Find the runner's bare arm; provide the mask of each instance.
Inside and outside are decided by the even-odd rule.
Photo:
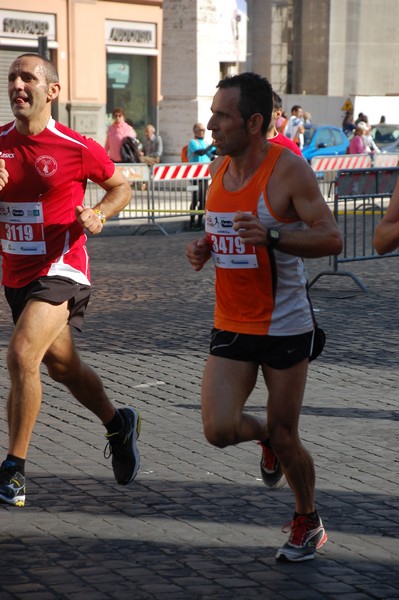
[[[187,247],[186,252],[186,256],[191,265],[195,271],[200,271],[203,267],[210,257],[210,247],[207,240],[206,235],[198,240],[191,242]]]
[[[79,223],[92,234],[97,234],[101,232],[106,218],[107,220],[122,210],[130,201],[132,193],[129,183],[120,170],[116,168],[113,176],[100,185],[106,192],[102,199],[97,205],[92,208],[80,206],[76,210],[76,216]]]
[[[308,226],[302,231],[288,231],[283,228],[277,249],[284,252],[306,258],[312,258],[339,254],[342,249],[342,238],[332,213],[320,192],[316,178],[309,165],[300,157],[291,152],[287,151],[276,166],[267,189],[267,194],[273,210],[283,220],[288,218],[300,220]],[[255,245],[268,245],[266,228],[256,216],[243,213],[238,213],[235,218],[235,230],[240,230],[240,237],[243,242]]]
[[[374,233],[373,244],[375,248],[380,255],[392,252],[399,247],[399,177],[398,179],[387,210],[384,216],[376,228]]]

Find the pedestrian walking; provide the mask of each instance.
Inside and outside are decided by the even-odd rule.
[[[318,356],[323,346],[323,334],[316,326],[309,298],[302,257],[308,258],[335,255],[342,250],[342,239],[334,219],[321,194],[313,171],[303,159],[287,149],[267,141],[266,134],[273,108],[272,88],[267,80],[254,73],[245,73],[220,80],[211,107],[212,115],[208,124],[218,156],[210,165],[212,183],[208,191],[205,219],[206,235],[188,244],[187,257],[194,270],[200,271],[211,257],[216,269],[216,306],[209,355],[204,371],[202,387],[202,415],[205,437],[212,444],[220,448],[253,440],[261,444],[261,473],[264,483],[271,489],[281,487],[286,479],[295,497],[295,511],[291,522],[289,539],[276,553],[277,560],[298,562],[311,559],[328,538],[315,506],[315,471],[312,458],[300,440],[298,427],[309,362]],[[260,366],[268,393],[266,419],[247,413],[244,407],[256,383]]]
[[[136,443],[140,430],[140,415],[134,408],[116,409],[105,391],[101,380],[91,367],[82,361],[76,349],[71,331],[71,326],[80,330],[90,295],[90,275],[85,230],[93,234],[100,234],[106,221],[130,201],[131,193],[129,184],[100,145],[57,122],[51,116],[52,103],[59,97],[60,85],[56,69],[50,61],[34,53],[26,53],[18,57],[10,66],[8,76],[8,95],[15,120],[0,127],[0,229],[3,260],[3,284],[15,325],[8,347],[7,362],[10,380],[7,410],[9,437],[9,451],[0,468],[0,502],[16,506],[25,506],[25,464],[32,432],[41,406],[42,394],[40,366],[43,361],[52,380],[64,384],[75,398],[104,424],[115,477],[119,484],[126,484],[133,480],[139,468],[140,458]],[[97,182],[106,192],[94,209],[82,206],[87,179]]]

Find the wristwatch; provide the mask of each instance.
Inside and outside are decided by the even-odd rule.
[[[267,234],[268,246],[271,250],[272,249],[277,245],[281,238],[281,233],[279,229],[277,228],[271,227],[267,229]]]
[[[101,210],[97,209],[94,209],[93,211],[99,218],[102,225],[104,225],[107,220],[106,216],[104,214]]]

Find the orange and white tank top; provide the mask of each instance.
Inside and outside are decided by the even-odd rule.
[[[238,210],[255,214],[266,227],[277,227],[283,230],[297,230],[305,227],[302,221],[291,219],[283,219],[273,213],[268,200],[266,191],[269,178],[282,152],[287,150],[279,146],[270,144],[265,158],[252,178],[242,189],[232,192],[224,189],[223,178],[231,159],[227,156],[212,179],[206,202],[206,235],[212,248],[211,253],[216,269],[215,291],[216,295],[214,322],[216,328],[239,333],[263,335],[295,335],[311,331],[314,325],[312,310],[306,287],[307,282],[302,259],[277,250],[243,244],[233,228],[233,217]]]

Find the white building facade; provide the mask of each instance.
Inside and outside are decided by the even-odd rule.
[[[209,108],[218,80],[225,75],[250,70],[265,75],[283,99],[286,110],[297,102],[311,113],[314,121],[340,125],[348,99],[355,112],[368,111],[369,121],[374,121],[384,113],[388,122],[399,122],[396,109],[399,92],[399,38],[396,33],[399,26],[399,0],[268,0],[163,0],[164,27],[161,78],[160,129],[165,131],[166,151],[172,161],[178,159],[181,146],[191,134],[192,125],[196,120],[205,122],[209,117]],[[245,36],[238,31],[241,48],[226,38],[229,17],[231,21],[230,34],[234,29],[234,11],[240,13],[236,25],[242,28],[246,23],[247,29]],[[220,13],[224,14],[221,24]]]
[[[0,123],[12,119],[8,102],[6,81],[9,63],[21,52],[37,50],[39,37],[46,36],[48,53],[60,71],[62,88],[54,117],[82,133],[103,142],[112,110],[117,105],[124,108],[141,135],[147,122],[152,120],[164,140],[166,161],[180,160],[181,147],[191,138],[193,124],[198,121],[208,122],[212,97],[219,80],[226,75],[251,70],[266,76],[283,99],[285,109],[298,102],[311,112],[314,121],[341,124],[344,106],[349,98],[355,108],[367,112],[371,122],[384,113],[388,121],[399,122],[396,115],[399,90],[399,0],[246,0],[41,0],[39,5],[31,0],[0,0]]]

